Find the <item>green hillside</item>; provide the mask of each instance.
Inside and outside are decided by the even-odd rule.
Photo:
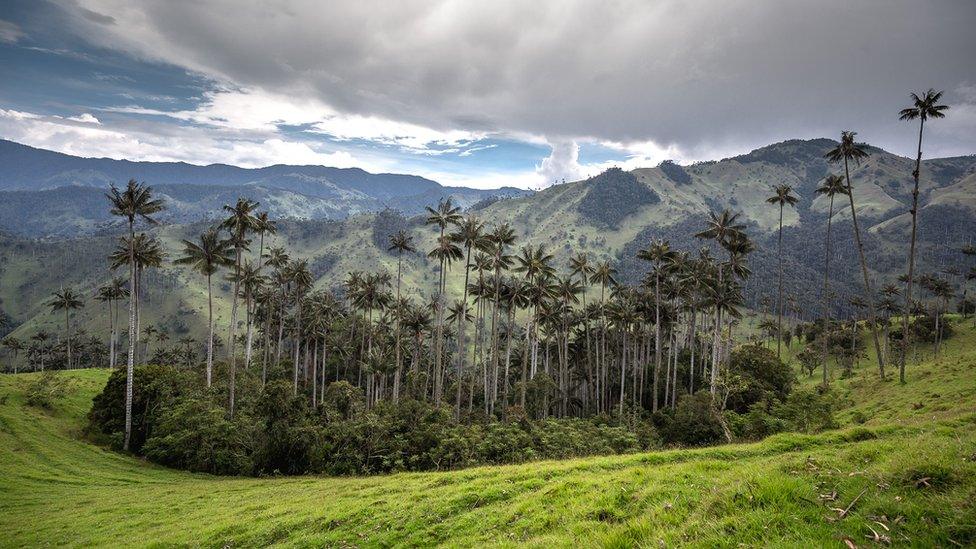
[[[965,320],[939,361],[929,359],[910,369],[910,383],[881,382],[866,360],[850,379],[837,381],[841,429],[816,435],[781,434],[757,443],[445,472],[353,478],[297,477],[251,479],[223,478],[172,471],[106,450],[83,439],[84,415],[109,374],[101,370],[60,372],[70,383],[69,393],[49,411],[25,404],[25,391],[38,374],[0,377],[0,546],[76,545],[251,546],[529,545],[534,546],[659,546],[866,547],[890,543],[895,546],[971,546],[976,540],[976,333]]]
[[[820,311],[827,202],[813,192],[825,174],[838,168],[827,164],[821,156],[835,142],[825,139],[785,141],[737,157],[683,167],[671,165],[620,172],[624,177],[610,180],[604,175],[588,180],[561,184],[528,196],[500,200],[474,210],[487,224],[510,223],[518,236],[517,246],[543,244],[556,256],[555,266],[565,270],[571,255],[585,251],[595,260],[612,260],[623,282],[636,283],[646,267],[635,259],[635,252],[656,238],[670,239],[673,248],[693,250],[704,244],[692,235],[701,228],[708,211],[727,208],[740,213],[758,250],[748,258],[754,275],[746,282],[747,305],[758,310],[760,299],[773,297],[777,261],[775,234],[778,211],[764,201],[774,184],[790,183],[801,200],[796,208],[784,211],[784,257],[788,283],[786,291],[802,311]],[[63,240],[32,240],[0,235],[0,308],[14,319],[15,336],[26,338],[41,328],[57,335],[64,319],[51,314],[43,301],[62,285],[73,286],[88,295],[110,278],[104,257],[115,242],[109,235]],[[871,156],[852,171],[859,218],[864,226],[866,252],[879,289],[884,282],[894,282],[905,267],[912,161],[871,147]],[[957,251],[976,234],[976,193],[970,192],[976,180],[976,156],[925,160],[922,165],[918,272],[931,273],[952,266],[968,271]],[[293,257],[308,258],[319,289],[337,287],[349,271],[382,269],[395,274],[397,259],[386,251],[387,226],[377,224],[375,214],[361,214],[342,221],[279,221],[279,232],[265,244],[285,246]],[[146,322],[168,329],[170,336],[200,332],[205,322],[205,279],[168,263],[161,269],[148,272]],[[835,203],[832,271],[835,314],[846,316],[848,299],[861,291],[857,258],[846,203]],[[424,256],[434,246],[437,234],[420,216],[403,221],[416,240],[419,253],[406,255],[403,268],[405,293],[416,300],[428,299],[437,279],[436,265]],[[203,221],[187,225],[173,224],[155,229],[171,259],[180,253],[180,238],[195,238],[208,224]],[[91,300],[74,318],[91,333],[107,333],[107,311]],[[217,326],[226,326],[229,320],[229,285],[217,284]],[[459,293],[464,270],[454,264],[447,279],[450,292]]]

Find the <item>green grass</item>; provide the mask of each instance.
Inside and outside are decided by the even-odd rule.
[[[71,391],[51,412],[24,405],[24,389],[34,375],[0,376],[0,546],[77,545],[237,546],[289,545],[294,546],[494,545],[648,547],[672,546],[843,547],[845,537],[860,547],[877,545],[872,529],[899,546],[976,545],[976,350],[976,333],[966,327],[939,362],[930,359],[909,369],[909,385],[879,381],[872,364],[862,363],[853,378],[833,383],[845,409],[839,414],[843,429],[817,435],[782,434],[758,443],[420,474],[415,473],[361,478],[297,477],[255,479],[221,478],[169,470],[101,448],[82,439],[83,416],[107,377],[106,371],[74,371],[61,374],[71,379]],[[851,425],[856,411],[868,418],[864,425]],[[844,509],[861,494],[844,518],[831,508]]]

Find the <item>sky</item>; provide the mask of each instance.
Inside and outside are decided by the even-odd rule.
[[[485,188],[508,186],[538,189],[595,175],[609,167],[653,167],[665,159],[683,163],[724,158],[789,138],[837,137],[842,130],[855,130],[861,140],[905,156],[914,156],[918,128],[897,119],[912,91],[943,90],[949,116],[926,125],[925,156],[976,154],[976,1],[970,0],[756,0],[700,1],[690,0],[376,1],[260,0],[0,0],[0,138],[75,155],[255,167],[277,164],[313,164],[422,175],[446,185]]]

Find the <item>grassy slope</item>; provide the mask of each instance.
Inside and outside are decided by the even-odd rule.
[[[869,415],[868,424],[813,436],[789,434],[774,436],[760,443],[433,473],[354,478],[295,477],[268,479],[217,478],[168,470],[111,452],[79,440],[84,414],[106,377],[106,371],[70,371],[73,390],[51,413],[23,405],[23,388],[32,375],[0,376],[0,532],[0,546],[73,545],[265,545],[273,543],[304,546],[529,544],[535,546],[688,544],[706,546],[842,546],[846,536],[859,546],[873,545],[870,528],[890,536],[896,545],[937,546],[976,544],[976,332],[968,328],[954,340],[942,362],[927,361],[911,370],[911,384],[879,383],[872,368],[863,364],[853,379],[835,382],[841,400],[850,404],[839,416],[846,425],[856,409]],[[863,494],[843,520],[830,507],[845,508],[863,490]],[[835,502],[820,502],[820,495],[836,491]],[[931,486],[916,485],[925,476]]]

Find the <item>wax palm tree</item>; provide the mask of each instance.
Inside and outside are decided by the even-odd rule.
[[[293,394],[297,396],[298,383],[299,361],[301,345],[303,298],[308,291],[312,286],[314,280],[308,267],[308,259],[298,259],[290,262],[286,268],[288,280],[292,287],[294,292],[294,298],[296,305],[296,319],[294,355],[293,364]]]
[[[43,330],[42,330],[31,336],[31,341],[33,341],[36,352],[40,361],[40,370],[44,371],[45,364],[44,360],[48,350],[48,346],[47,343],[50,338],[50,334]]]
[[[440,201],[436,209],[426,206],[428,216],[425,224],[438,226],[439,232],[438,242],[434,251],[429,252],[428,257],[434,258],[435,250],[440,250],[435,257],[439,260],[439,279],[436,300],[435,316],[436,336],[434,344],[435,363],[434,398],[435,402],[439,402],[441,398],[443,375],[443,350],[444,328],[443,324],[444,310],[444,294],[446,282],[446,274],[445,263],[452,254],[447,251],[447,244],[443,242],[447,226],[457,224],[461,219],[460,208],[454,206],[450,198]]]
[[[395,402],[399,400],[400,380],[402,365],[401,338],[401,329],[403,313],[401,298],[402,258],[404,253],[413,253],[417,251],[412,236],[404,230],[399,230],[396,234],[390,235],[388,251],[397,253],[397,264],[396,301],[395,346],[395,366],[393,398]]]
[[[493,412],[497,395],[498,378],[500,366],[499,317],[499,309],[501,305],[502,291],[504,284],[502,273],[511,268],[514,257],[506,253],[507,248],[513,245],[516,240],[515,232],[508,223],[502,223],[494,228],[485,238],[490,245],[485,249],[490,256],[490,268],[494,271],[491,279],[492,289],[492,320],[491,329],[492,369],[495,382],[493,386],[494,391],[490,411]],[[507,398],[504,405],[508,406]]]
[[[7,350],[13,354],[14,373],[17,374],[17,360],[19,353],[25,349],[25,345],[23,341],[13,336],[7,336],[2,340],[2,344]]]
[[[198,243],[183,239],[183,255],[174,260],[175,264],[188,266],[207,277],[208,305],[208,329],[206,371],[206,387],[210,387],[212,383],[214,337],[213,304],[212,277],[220,268],[233,265],[233,244],[228,240],[223,239],[217,229],[211,228],[200,235]]]
[[[655,327],[655,368],[653,378],[652,410],[656,412],[658,408],[658,392],[662,350],[661,317],[661,276],[664,270],[664,265],[673,258],[675,253],[671,248],[668,241],[657,239],[649,248],[637,251],[637,258],[651,263],[654,277]]]
[[[135,350],[136,324],[135,302],[137,297],[135,290],[136,269],[133,244],[135,240],[134,226],[138,219],[151,224],[156,224],[153,215],[163,210],[164,205],[162,200],[153,198],[151,187],[130,179],[125,189],[121,190],[112,185],[107,196],[111,204],[111,214],[123,218],[127,221],[129,237],[130,302],[129,311],[129,346],[127,363],[126,386],[124,450],[128,450],[131,436],[132,406],[132,387]]]
[[[233,402],[234,385],[233,381],[236,377],[236,354],[235,349],[237,340],[236,336],[238,313],[238,305],[240,290],[240,280],[243,252],[248,246],[249,242],[247,238],[248,233],[256,231],[259,227],[259,223],[254,213],[259,204],[249,199],[241,197],[233,206],[224,205],[223,210],[228,213],[228,217],[221,223],[220,228],[228,230],[234,249],[234,266],[231,320],[229,334],[228,357],[230,361],[231,397],[231,417],[234,409]]]
[[[446,236],[437,237],[437,243],[431,251],[427,253],[427,257],[437,260],[440,264],[440,280],[438,284],[437,299],[435,303],[435,324],[437,331],[436,341],[434,343],[434,402],[439,402],[443,388],[444,374],[443,360],[444,318],[444,289],[447,267],[453,262],[463,258],[464,254],[459,246]]]
[[[705,229],[699,232],[695,236],[702,239],[713,240],[721,246],[726,247],[735,239],[743,237],[745,226],[738,222],[739,213],[733,214],[728,209],[718,214],[709,211],[709,217]],[[715,316],[713,340],[712,363],[710,391],[713,397],[717,394],[718,373],[720,360],[722,312],[721,307],[715,307]],[[721,263],[716,266],[716,287],[722,287],[726,282],[724,274],[725,269]],[[730,259],[733,254],[730,250]]]
[[[253,335],[253,318],[256,314],[255,304],[256,302],[255,297],[265,285],[268,281],[267,277],[261,274],[260,267],[255,265],[249,260],[244,260],[238,276],[243,295],[245,305],[246,323],[244,368],[248,369],[250,365],[252,357]]]
[[[97,293],[97,299],[108,304],[108,309],[110,320],[109,363],[110,368],[115,368],[116,364],[117,331],[118,303],[128,296],[127,281],[121,277],[114,277],[110,282],[98,288]]]
[[[831,162],[843,162],[848,196],[857,249],[859,254],[865,291],[865,299],[867,306],[873,339],[877,355],[880,375],[883,380],[885,376],[884,358],[881,352],[881,346],[876,321],[876,313],[873,292],[866,262],[859,226],[857,219],[849,167],[850,161],[859,164],[861,160],[869,156],[865,146],[855,142],[856,132],[844,131],[841,136],[841,140],[835,148],[825,153],[824,157]]]
[[[945,117],[944,112],[950,108],[945,105],[939,105],[943,92],[930,89],[921,96],[911,92],[912,106],[901,110],[899,114],[899,120],[912,121],[918,119],[920,123],[919,128],[917,154],[915,167],[912,173],[914,183],[912,197],[912,207],[910,211],[912,220],[912,226],[909,247],[909,252],[905,298],[905,309],[902,321],[903,343],[907,343],[909,335],[908,320],[910,305],[912,299],[916,246],[920,167],[922,155],[922,140],[925,121],[930,118],[936,119]],[[901,383],[905,383],[905,366],[907,350],[907,344],[903,349],[899,359],[899,378]]]
[[[825,255],[824,283],[823,292],[824,308],[823,312],[824,318],[824,330],[822,358],[822,371],[824,386],[829,382],[827,367],[828,350],[829,338],[825,336],[831,317],[830,306],[829,273],[831,254],[831,231],[835,196],[840,195],[846,195],[848,190],[843,177],[833,174],[829,174],[815,192],[820,195],[828,197],[829,202],[825,243],[826,250]]]
[[[137,350],[141,332],[141,299],[143,295],[142,275],[148,268],[160,268],[166,255],[158,238],[143,232],[136,235],[130,245],[130,240],[128,236],[121,237],[117,246],[109,257],[111,270],[129,266],[130,247],[132,251],[131,256],[134,261],[135,283],[134,282],[135,295],[133,300],[135,304],[135,332],[136,336],[134,344]]]
[[[457,223],[457,230],[449,236],[455,242],[461,244],[464,250],[465,260],[464,280],[462,290],[462,302],[467,308],[469,278],[471,267],[471,255],[472,249],[483,244],[484,223],[471,213]],[[469,316],[465,311],[465,314],[456,316],[458,323],[457,343],[458,355],[457,360],[458,364],[457,368],[459,383],[464,375],[466,356],[466,328]],[[461,394],[460,383],[457,392],[459,400]],[[458,418],[460,413],[460,402],[457,406]]]
[[[779,207],[778,250],[778,265],[779,269],[778,276],[777,324],[777,359],[781,358],[782,328],[783,304],[783,253],[782,248],[783,218],[785,206],[795,207],[799,199],[793,194],[791,185],[781,184],[773,188],[774,194],[766,199],[767,203],[775,205]]]

